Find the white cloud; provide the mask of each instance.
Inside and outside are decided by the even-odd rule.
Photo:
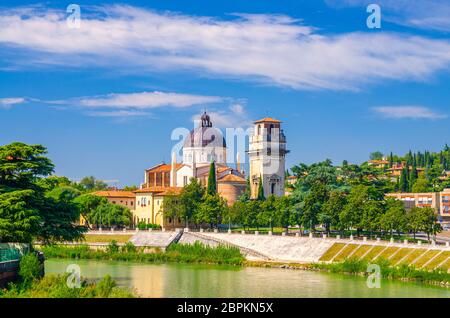
[[[375,1],[371,0],[326,0],[326,3],[333,7],[347,7],[366,6],[372,3],[375,3],[381,6],[382,12],[382,19],[386,19],[386,21],[392,22],[410,27],[447,32],[450,32],[450,2],[447,0],[379,0]]]
[[[79,105],[89,107],[127,108],[149,109],[163,107],[176,107],[183,108],[195,105],[214,103],[222,101],[222,97],[195,95],[189,94],[169,93],[154,91],[156,92],[146,92],[122,94],[111,93],[105,96],[89,97],[81,98],[77,100]]]
[[[356,90],[367,84],[387,80],[412,80],[421,81],[432,76],[437,72],[450,69],[450,42],[446,40],[428,39],[424,37],[390,33],[354,33],[323,35],[311,26],[305,26],[299,21],[287,16],[263,15],[238,15],[230,20],[166,13],[159,13],[134,7],[114,5],[87,12],[82,9],[81,29],[68,29],[64,13],[43,9],[29,9],[25,11],[3,11],[0,15],[0,47],[28,53],[26,61],[22,59],[15,63],[34,63],[41,66],[56,64],[77,67],[97,66],[142,73],[176,70],[187,70],[207,75],[211,74],[225,78],[254,81],[300,89]]]
[[[386,118],[399,119],[443,119],[449,117],[445,114],[437,113],[430,109],[426,107],[420,106],[384,106],[380,107],[376,107],[372,110]]]
[[[131,110],[119,110],[117,111],[91,111],[84,113],[87,115],[93,117],[112,117],[119,118],[138,117],[148,117],[152,115],[146,112]]]
[[[25,98],[17,97],[12,97],[10,98],[0,98],[0,107],[3,108],[9,108],[17,104],[21,104],[26,102],[26,100]]]

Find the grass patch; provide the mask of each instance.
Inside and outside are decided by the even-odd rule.
[[[373,247],[363,259],[363,260],[368,261],[370,261],[382,251],[385,247],[386,246],[381,246],[375,245],[377,246],[373,246]]]
[[[346,259],[358,246],[359,245],[353,244],[348,244],[342,251],[342,252],[337,255],[333,260],[338,262]]]
[[[129,234],[117,235],[112,235],[90,234],[86,234],[84,237],[84,241],[88,243],[109,243],[114,240],[115,241],[119,243],[125,243],[129,241],[133,235]]]
[[[435,258],[428,264],[423,268],[425,268],[429,270],[431,270],[435,268],[447,259],[450,255],[450,251],[444,251]]]
[[[448,260],[442,265],[441,265],[439,269],[447,271],[450,269],[450,259]]]
[[[421,255],[425,252],[426,252],[426,249],[422,249],[422,248],[420,249],[414,249],[414,251],[402,261],[399,265],[410,265]]]
[[[359,259],[368,251],[369,251],[372,246],[370,245],[360,245],[358,249],[353,253],[352,258],[356,258]]]
[[[117,245],[110,244],[106,251],[90,249],[88,245],[83,245],[71,247],[67,246],[45,246],[41,248],[47,258],[53,258],[91,259],[100,260],[128,261],[145,262],[169,262],[192,263],[222,264],[235,265],[243,265],[244,257],[238,248],[225,246],[220,245],[216,247],[211,247],[197,242],[194,244],[171,244],[166,251],[157,250],[153,253],[143,253],[142,248],[131,248],[131,242],[119,249]]]
[[[397,247],[388,247],[376,258],[379,259],[387,259],[395,252],[400,249]]]
[[[414,265],[416,268],[420,268],[429,261],[429,260],[440,252],[439,250],[429,250],[414,263]]]
[[[379,264],[381,271],[381,278],[398,279],[416,281],[427,283],[444,285],[448,285],[450,281],[450,274],[442,270],[436,270],[430,271],[417,269],[413,266],[408,266],[406,265],[393,267],[389,261],[382,259],[380,259],[370,263]],[[351,259],[347,259],[343,262],[339,263],[331,263],[327,264],[323,263],[318,263],[311,265],[315,268],[336,273],[344,273],[362,275],[368,275],[367,269],[369,264],[369,262],[352,258]]]
[[[396,264],[404,257],[410,253],[411,253],[412,249],[408,248],[400,248],[400,250],[393,256],[390,259],[391,264],[395,265]]]
[[[346,245],[343,243],[334,243],[322,256],[319,260],[322,261],[329,261]]]

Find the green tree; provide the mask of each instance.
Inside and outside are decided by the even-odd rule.
[[[259,201],[264,201],[265,199],[263,184],[262,178],[260,175],[259,180],[258,186],[257,199]]]
[[[179,196],[180,204],[179,217],[186,223],[186,227],[190,221],[194,221],[197,220],[197,215],[199,212],[199,206],[203,201],[205,192],[201,185],[197,182],[199,181],[195,178],[191,178],[190,183],[184,186]]]
[[[104,182],[101,180],[96,179],[94,176],[90,176],[80,179],[82,180],[78,183],[79,187],[84,190],[89,192],[94,191],[104,190],[107,189],[108,185]]]
[[[352,229],[356,227],[358,231],[358,236],[362,226],[361,222],[362,220],[362,211],[365,204],[370,199],[369,194],[369,186],[359,185],[352,188],[352,189],[347,197],[347,203],[343,210],[340,214],[340,221],[344,228],[348,228]]]
[[[407,228],[407,216],[406,211],[402,202],[398,200],[394,199],[388,199],[386,202],[386,209],[387,209],[385,214],[381,216],[380,221],[380,225],[382,229],[389,232],[392,238],[393,231],[397,231],[398,235],[399,233]]]
[[[239,201],[244,202],[249,201],[251,198],[251,191],[250,180],[248,177],[246,181],[246,186],[245,190],[239,198]]]
[[[91,215],[91,222],[97,226],[122,227],[128,226],[131,222],[132,215],[129,209],[123,206],[109,203],[105,204],[102,204],[95,209]]]
[[[245,213],[243,217],[243,222],[244,228],[245,230],[245,226],[249,227],[258,227],[259,225],[257,221],[257,217],[260,212],[261,201],[253,200],[252,200],[245,203]]]
[[[429,192],[431,187],[430,184],[426,178],[425,178],[422,173],[417,180],[414,183],[412,187],[412,192],[416,193],[420,193]]]
[[[400,178],[400,183],[399,187],[401,192],[407,192],[409,191],[408,174],[408,169],[406,165],[402,170]]]
[[[204,200],[200,205],[199,210],[197,216],[197,223],[209,223],[211,228],[215,227],[217,228],[223,214],[225,214],[227,206],[225,200],[217,194],[213,195],[206,194]]]
[[[325,227],[326,231],[329,235],[331,226],[338,227],[342,232],[343,228],[341,226],[339,218],[340,215],[344,209],[346,204],[346,198],[343,192],[339,190],[335,190],[330,193],[328,200],[323,204],[322,209],[319,215],[319,220]]]
[[[374,230],[375,231],[378,230],[380,226],[380,220],[384,212],[384,208],[383,201],[373,200],[368,200],[362,208],[362,214],[360,227],[368,231],[370,236]]]
[[[328,199],[328,191],[325,185],[321,183],[317,183],[313,185],[313,186],[304,201],[303,214],[303,222],[304,226],[309,228],[313,232],[318,222],[318,218],[319,214],[322,210],[322,206]]]
[[[169,218],[173,220],[174,223],[175,219],[179,217],[181,219],[183,214],[182,213],[182,207],[180,203],[180,199],[179,195],[172,194],[174,195],[168,195],[164,196],[162,205],[162,209],[164,217],[165,218]]]
[[[216,172],[215,163],[213,160],[210,165],[209,175],[208,175],[207,194],[210,195],[214,196],[217,192],[216,177]]]
[[[103,205],[107,205],[108,201],[105,197],[101,197],[96,195],[93,195],[88,193],[79,196],[74,199],[74,203],[78,204],[80,213],[83,217],[87,223],[88,228],[92,222],[92,213],[96,210],[98,206]]]
[[[41,180],[53,172],[53,163],[45,156],[46,148],[40,145],[30,145],[17,142],[0,147],[0,241],[7,241],[30,242],[35,238],[47,242],[58,240],[72,240],[80,238],[86,229],[75,224],[79,217],[79,212],[76,206],[72,202],[73,197],[77,195],[72,191],[61,190],[45,195],[52,188],[51,183]]]
[[[420,209],[421,220],[422,218],[423,222],[423,230],[427,235],[428,241],[430,241],[430,235],[434,236],[438,233],[442,231],[442,228],[438,222],[436,211],[433,208],[429,207],[424,207]]]
[[[372,152],[369,157],[370,157],[370,160],[379,160],[383,159],[384,154],[383,153],[379,151],[374,151],[376,152]]]
[[[413,165],[410,172],[408,183],[409,191],[412,191],[413,186],[418,178],[418,173],[416,165],[416,161],[414,159],[413,161]]]
[[[280,226],[284,228],[287,233],[289,226],[290,225],[291,225],[292,218],[291,213],[292,215],[292,203],[290,197],[286,196],[279,196],[281,197],[276,197],[275,204],[275,223]]]
[[[276,198],[274,195],[270,195],[267,199],[260,204],[261,209],[257,216],[257,221],[259,226],[264,226],[269,225],[271,229],[271,231],[273,231],[273,227],[276,222]]]

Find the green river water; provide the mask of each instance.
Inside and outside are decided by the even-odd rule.
[[[132,288],[142,297],[223,297],[227,298],[240,297],[343,297],[443,297],[450,298],[450,289],[425,285],[417,283],[386,280],[381,280],[381,288],[367,288],[366,278],[348,275],[285,269],[202,265],[178,264],[158,264],[81,260],[50,259],[45,262],[46,274],[64,273],[68,265],[73,264],[80,266],[82,276],[89,279],[99,279],[108,274],[121,286]]]

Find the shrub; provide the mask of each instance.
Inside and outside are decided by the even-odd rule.
[[[29,285],[34,281],[40,278],[42,272],[41,265],[37,256],[35,253],[28,253],[21,257],[19,268],[19,275],[24,285]]]
[[[142,222],[139,222],[137,226],[139,230],[143,230],[147,229],[147,227],[146,223],[141,221]]]
[[[129,253],[133,253],[137,252],[137,249],[135,245],[131,242],[128,242],[124,244],[121,248],[121,252]]]
[[[21,297],[26,298],[95,298],[129,298],[135,296],[128,290],[123,288],[117,287],[114,281],[107,274],[98,284],[88,282],[82,278],[80,288],[72,288],[67,285],[67,278],[69,274],[65,275],[54,275],[46,276],[39,280],[35,280],[25,288],[19,289],[13,286],[6,290],[0,291],[0,297],[5,298],[17,298]]]
[[[119,248],[118,244],[116,240],[112,240],[108,245],[106,249],[107,253],[115,253],[119,252]]]

